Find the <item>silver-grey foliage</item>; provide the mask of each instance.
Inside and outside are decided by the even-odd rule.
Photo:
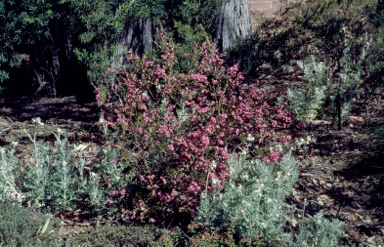
[[[223,190],[216,190],[211,194],[207,195],[203,192],[195,220],[200,223],[209,226],[233,228],[242,236],[251,238],[259,236],[265,241],[270,243],[276,241],[283,246],[305,247],[316,246],[322,247],[331,246],[338,246],[339,239],[342,235],[344,223],[336,219],[329,221],[320,214],[316,214],[312,219],[306,220],[300,225],[299,233],[295,236],[290,233],[284,232],[284,226],[289,220],[289,216],[283,215],[282,208],[287,196],[293,192],[293,187],[298,178],[298,169],[297,164],[291,157],[286,156],[279,162],[275,164],[266,164],[258,159],[247,159],[248,155],[246,150],[238,156],[234,155],[230,158],[228,164],[232,178],[226,182]]]
[[[8,150],[0,147],[0,203],[4,203],[7,201],[15,201],[20,203],[23,199],[23,195],[19,191],[16,184],[16,179],[19,173],[18,160],[14,155],[14,150]]]
[[[325,219],[321,213],[317,213],[312,219],[308,220],[300,227],[300,231],[296,237],[296,242],[293,246],[302,247],[300,246],[307,247],[313,246],[320,247],[334,247],[339,246],[339,238],[342,237],[343,231],[344,222],[334,219],[331,221]]]
[[[29,134],[30,139],[33,145],[31,156],[28,160],[28,165],[24,167],[23,173],[20,172],[18,159],[14,156],[14,151],[0,148],[0,203],[9,202],[19,204],[25,203],[36,208],[44,207],[49,208],[53,211],[64,210],[74,210],[80,200],[97,210],[102,210],[104,207],[109,194],[108,190],[124,188],[129,179],[123,175],[123,170],[124,166],[118,162],[118,155],[116,151],[110,147],[105,147],[100,156],[100,159],[91,166],[86,162],[85,158],[77,158],[74,152],[78,151],[80,145],[73,150],[67,139],[60,137],[60,129],[56,135],[55,147],[53,147],[46,142],[36,140],[36,137]],[[17,179],[23,180],[23,183],[16,183]]]
[[[213,193],[209,195],[203,195],[198,210],[196,220],[206,225],[212,225],[229,227],[233,227],[238,230],[241,235],[248,237],[253,237],[257,234],[269,241],[282,237],[282,228],[285,223],[284,219],[281,215],[282,208],[285,198],[292,192],[294,184],[298,177],[297,164],[292,158],[286,157],[278,163],[274,165],[268,165],[257,159],[248,160],[246,151],[238,156],[234,155],[230,158],[228,163],[232,177],[225,185],[225,189],[222,191],[217,190]]]

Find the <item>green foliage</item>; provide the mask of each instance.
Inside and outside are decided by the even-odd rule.
[[[64,243],[58,237],[58,231],[59,227],[57,221],[46,215],[39,212],[35,212],[29,209],[6,203],[0,203],[0,245],[12,247],[21,246],[60,246]]]
[[[268,19],[261,23],[250,38],[241,42],[229,53],[228,62],[240,62],[241,68],[250,79],[257,77],[264,83],[271,77],[280,81],[288,82],[292,87],[289,92],[292,107],[299,118],[306,121],[316,118],[319,111],[327,107],[328,111],[323,111],[329,117],[334,116],[336,109],[335,105],[336,95],[340,93],[342,104],[342,117],[346,117],[353,106],[353,101],[359,97],[367,97],[368,95],[359,95],[358,90],[370,93],[376,87],[381,85],[383,81],[383,48],[383,22],[380,22],[383,10],[382,5],[379,1],[319,0],[311,0],[307,1],[296,1],[290,4],[286,3],[277,19]],[[300,67],[305,76],[298,79],[292,68],[296,65]],[[299,88],[295,86],[297,82],[303,81]]]
[[[224,0],[212,0],[208,1],[190,0],[185,1],[171,0],[167,0],[165,4],[167,11],[168,21],[174,22],[167,25],[167,26],[172,28],[168,31],[174,30],[175,38],[176,42],[183,44],[190,44],[188,39],[185,35],[185,31],[186,25],[193,29],[197,29],[198,30],[193,30],[198,38],[205,32],[207,37],[212,37],[215,31],[215,20],[220,7]],[[175,27],[173,30],[173,24],[175,23]]]
[[[3,1],[0,5],[0,33],[3,33],[0,37],[0,44],[3,44],[0,48],[0,83],[9,78],[9,69],[20,65],[21,59],[19,54],[26,52],[34,45],[38,43],[44,42],[44,39],[51,38],[50,34],[47,29],[49,22],[53,19],[57,18],[57,10],[60,4],[56,1],[17,1],[12,0],[8,1]]]
[[[247,160],[247,151],[238,156],[233,155],[228,162],[228,164],[232,178],[225,185],[225,189],[222,191],[217,190],[210,195],[202,195],[196,218],[197,221],[206,225],[223,226],[236,229],[241,236],[253,238],[258,235],[263,237],[267,241],[273,241],[284,236],[283,227],[285,223],[282,213],[282,207],[285,199],[293,190],[293,186],[298,177],[297,165],[292,158],[286,157],[281,161],[274,165],[268,165],[257,159]]]
[[[110,247],[117,246],[157,246],[153,244],[164,235],[166,235],[171,238],[172,238],[176,231],[173,232],[165,230],[162,230],[153,226],[146,226],[142,227],[134,226],[103,226],[99,227],[91,227],[85,228],[83,233],[76,234],[76,235],[67,241],[73,246],[85,246],[83,247],[102,246]],[[180,238],[180,236],[176,236],[174,237]]]
[[[383,50],[384,42],[384,6],[383,1],[379,0],[380,1],[376,1],[365,9],[369,17],[368,21],[369,25],[369,32],[372,36],[371,37],[371,45],[369,51],[367,51],[369,54],[366,61],[368,73],[366,80],[370,90],[372,93],[375,89],[375,87],[382,87],[384,83],[384,48]]]
[[[128,23],[131,25],[137,21],[149,20],[154,31],[164,28],[173,34],[177,42],[188,45],[204,41],[212,28],[211,23],[222,0],[208,1],[185,1],[163,0],[152,1],[144,0],[119,1],[99,0],[95,1],[83,0],[81,1],[70,1],[67,6],[74,13],[69,20],[72,24],[72,31],[74,36],[78,36],[81,44],[76,44],[74,51],[78,60],[85,65],[88,71],[87,74],[91,82],[96,86],[102,83],[112,80],[105,72],[111,65],[115,69],[119,67],[124,56],[124,50],[132,49],[136,50],[139,47],[122,47],[119,44],[127,33]],[[144,53],[140,49],[138,53]],[[184,51],[184,54],[188,49],[187,47]],[[142,31],[142,27],[138,28]]]
[[[26,65],[33,73],[36,81],[47,80],[51,87],[61,86],[65,88],[65,75],[59,73],[78,69],[82,71],[86,69],[89,80],[92,84],[97,85],[108,79],[105,70],[113,64],[120,67],[126,49],[138,50],[141,56],[145,51],[140,43],[143,38],[143,23],[149,21],[151,26],[153,37],[145,37],[150,39],[157,37],[154,32],[163,27],[174,36],[177,42],[188,44],[201,42],[214,33],[213,23],[222,0],[207,1],[191,0],[186,1],[164,0],[98,0],[94,1],[88,0],[73,1],[67,0],[25,1],[21,3],[11,0],[0,4],[0,41],[3,45],[0,49],[0,83],[9,79],[11,69],[17,67],[21,64],[21,54],[31,55]],[[124,40],[132,38],[132,42],[128,48]],[[133,31],[127,30],[133,27]]]
[[[189,247],[212,246],[233,247],[238,246],[236,247],[244,246],[248,247],[255,246],[253,247],[261,246],[265,246],[261,244],[260,238],[255,240],[248,238],[244,238],[238,239],[233,231],[229,229],[211,228],[206,226],[200,225],[193,221],[188,227],[191,236],[189,236]]]

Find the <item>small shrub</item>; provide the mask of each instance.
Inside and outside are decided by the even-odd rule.
[[[284,227],[287,223],[288,217],[283,215],[282,208],[285,199],[293,190],[294,183],[297,181],[298,175],[297,165],[291,157],[285,157],[279,162],[273,166],[268,165],[257,159],[247,159],[248,155],[246,150],[239,156],[232,155],[228,162],[231,173],[231,179],[225,183],[224,190],[215,190],[212,194],[208,195],[203,193],[195,220],[207,226],[226,227],[234,230],[241,236],[249,241],[254,241],[262,239],[264,244],[278,243],[283,245],[292,246],[338,246],[339,239],[342,235],[342,228],[344,223],[336,219],[329,221],[320,214],[315,215],[312,219],[306,220],[301,226],[298,234],[294,236],[290,233],[284,233]]]
[[[285,198],[292,192],[294,184],[298,177],[297,165],[292,158],[285,157],[279,162],[274,165],[267,165],[258,159],[247,160],[247,151],[238,156],[232,155],[228,162],[231,178],[226,184],[223,191],[217,190],[210,195],[203,194],[195,220],[206,225],[223,226],[235,229],[242,236],[250,238],[258,235],[269,242],[284,237],[283,226],[286,222],[282,216],[282,208]]]
[[[297,119],[302,120],[306,122],[313,120],[317,117],[319,111],[323,106],[328,95],[327,86],[329,84],[328,80],[331,80],[326,73],[326,68],[324,62],[318,62],[312,55],[306,65],[304,62],[296,62],[304,74],[304,78],[306,81],[304,88],[289,88],[287,96],[293,113],[296,114]]]
[[[307,246],[330,247],[339,246],[339,240],[343,234],[343,229],[344,223],[334,218],[332,221],[325,219],[321,213],[317,213],[312,219],[306,221],[300,228],[300,230],[296,237],[296,244],[291,246]]]
[[[67,139],[61,137],[60,130],[55,135],[56,139],[54,147],[43,141],[36,141],[36,138],[29,135],[33,145],[32,153],[28,164],[24,169],[24,173],[14,177],[23,179],[23,186],[15,186],[14,191],[22,191],[25,193],[18,193],[24,198],[18,202],[26,202],[30,205],[37,208],[43,207],[48,209],[53,212],[65,210],[73,210],[77,208],[86,208],[92,211],[91,214],[100,212],[104,210],[112,213],[121,208],[111,207],[112,200],[118,202],[126,197],[125,189],[128,184],[132,184],[133,182],[129,174],[123,173],[124,166],[118,162],[118,154],[116,150],[107,145],[99,155],[92,162],[88,162],[83,158],[75,158],[75,154],[76,150],[72,150]],[[12,153],[2,150],[1,154],[4,161],[2,167],[4,172],[8,172],[10,165],[17,167],[18,165],[17,160]],[[2,194],[9,190],[6,186],[3,186]],[[7,176],[8,179],[13,176]]]
[[[73,155],[69,147],[68,139],[61,139],[60,132],[56,136],[55,148],[56,150],[55,154],[49,144],[42,141],[36,141],[32,138],[33,144],[32,156],[29,163],[25,170],[24,185],[27,190],[27,197],[31,200],[31,204],[38,207],[50,207],[53,211],[60,210],[71,210],[75,208],[79,195],[76,183],[83,181],[78,177],[74,162]]]
[[[21,203],[24,197],[24,196],[20,191],[16,183],[16,178],[17,180],[19,173],[20,175],[20,170],[18,164],[18,160],[14,154],[14,150],[8,150],[4,148],[0,148],[0,203],[10,202],[14,202]]]

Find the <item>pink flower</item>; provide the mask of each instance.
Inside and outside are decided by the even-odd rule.
[[[112,190],[114,191],[111,191],[111,195],[114,196],[119,194],[120,193],[116,190]]]
[[[284,135],[286,136],[282,136],[280,139],[282,143],[287,143],[293,138],[289,135]]]
[[[167,184],[167,181],[165,177],[161,176],[160,175],[160,180],[165,184],[163,185]]]
[[[160,201],[174,208],[184,204],[192,213],[198,205],[197,197],[205,188],[205,180],[212,161],[216,160],[216,166],[207,175],[216,182],[214,186],[208,186],[208,191],[213,191],[213,187],[223,188],[225,179],[229,178],[227,161],[232,153],[236,153],[235,146],[248,144],[240,141],[249,133],[258,144],[248,148],[259,148],[261,154],[258,158],[267,163],[280,161],[281,156],[278,152],[267,150],[272,142],[287,142],[292,138],[278,131],[292,122],[291,115],[285,105],[278,106],[267,103],[276,96],[274,91],[260,89],[258,82],[252,83],[243,88],[239,85],[244,81],[238,65],[225,67],[224,62],[214,44],[208,42],[198,45],[186,55],[190,58],[191,68],[182,74],[175,70],[180,60],[185,59],[182,54],[176,54],[172,40],[162,33],[159,38],[163,48],[161,55],[150,60],[146,57],[141,58],[130,52],[128,56],[129,70],[120,69],[121,79],[112,84],[99,89],[98,101],[101,105],[106,127],[116,134],[123,147],[128,146],[141,156],[144,151],[148,154],[148,165],[142,167],[140,181],[157,200],[149,200],[148,202]],[[156,152],[163,154],[164,170],[157,169]],[[136,205],[141,211],[156,205],[146,205],[142,201]],[[125,190],[118,190],[118,194],[111,192],[116,196],[125,196]],[[178,114],[181,106],[186,115]],[[225,147],[225,143],[236,144]],[[162,171],[162,174],[154,175]]]
[[[151,223],[155,223],[157,221],[153,218],[150,218],[149,221]]]
[[[109,68],[106,70],[111,73],[115,73],[117,71],[115,69]]]
[[[271,150],[270,153],[270,159],[271,161],[277,163],[280,157],[280,156],[278,152],[274,151]]]
[[[263,156],[262,160],[264,163],[269,164],[270,162],[270,160],[268,158],[264,157]]]
[[[174,151],[175,150],[173,144],[169,144],[168,147],[170,151]]]
[[[147,181],[144,177],[143,175],[139,175],[139,179],[143,182],[146,182]]]

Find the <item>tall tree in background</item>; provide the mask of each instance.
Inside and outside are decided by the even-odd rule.
[[[252,29],[251,25],[251,21],[249,11],[248,0],[229,0],[222,3],[220,11],[217,20],[216,28],[215,39],[218,44],[220,49],[224,51],[233,46],[239,38],[247,38],[251,33]]]
[[[0,3],[0,34],[1,32],[0,41],[2,45],[0,52],[0,82],[9,78],[9,69],[20,64],[22,56],[29,64],[29,67],[36,82],[41,84],[48,80],[51,84],[49,94],[55,95],[58,78],[59,67],[58,50],[57,44],[54,39],[57,34],[58,28],[55,24],[57,19],[62,19],[55,13],[60,13],[59,7],[55,1],[39,1],[35,2],[26,0],[24,1],[15,1],[11,0]],[[19,55],[26,54],[23,56]]]
[[[38,90],[48,96],[54,96],[79,92],[84,93],[80,85],[86,88],[86,84],[78,83],[88,78],[92,84],[100,83],[100,78],[107,67],[119,67],[122,62],[122,58],[126,51],[131,50],[140,55],[145,53],[151,54],[155,48],[157,31],[163,29],[172,34],[177,42],[187,45],[195,44],[208,38],[217,42],[222,51],[226,49],[240,37],[246,37],[250,32],[250,19],[246,0],[211,0],[207,1],[189,0],[82,0],[75,1],[71,0],[7,0],[0,3],[0,59],[0,82],[8,82],[7,86],[19,90],[19,83],[23,82],[23,88],[30,88],[30,92]],[[25,78],[18,77],[21,73],[13,68],[20,66],[22,59]]]

